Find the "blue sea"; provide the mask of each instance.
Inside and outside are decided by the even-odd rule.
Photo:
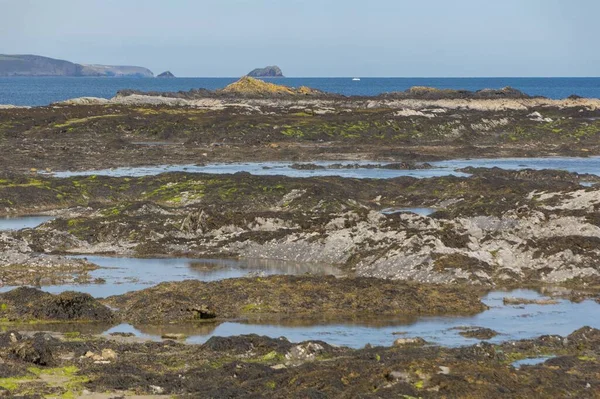
[[[530,95],[537,95],[555,99],[564,98],[574,94],[584,97],[600,98],[600,78],[362,78],[359,82],[349,78],[271,78],[269,81],[295,87],[304,85],[325,91],[347,95],[375,95],[387,92],[402,91],[413,86],[427,86],[439,88],[477,90],[485,88],[501,88],[509,85]],[[72,98],[87,96],[111,98],[121,89],[133,89],[145,91],[186,91],[194,88],[219,89],[237,80],[237,78],[178,78],[170,79],[140,78],[110,78],[19,77],[15,78],[0,78],[0,104],[7,104],[37,106]]]

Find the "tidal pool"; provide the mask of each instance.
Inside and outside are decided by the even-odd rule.
[[[167,172],[209,173],[216,174],[231,174],[239,172],[246,172],[256,175],[281,175],[293,177],[337,176],[353,178],[391,178],[405,176],[420,178],[426,178],[451,175],[458,176],[470,176],[456,170],[467,167],[498,168],[513,170],[530,169],[540,170],[545,169],[563,170],[582,174],[586,173],[600,176],[600,157],[581,158],[577,157],[548,157],[546,158],[516,158],[462,159],[434,162],[429,162],[433,168],[408,170],[368,168],[367,165],[379,164],[384,165],[390,162],[374,161],[316,161],[311,163],[326,168],[313,170],[292,168],[293,162],[258,162],[218,163],[203,165],[165,165],[141,167],[126,167],[89,171],[65,171],[53,173],[58,177],[86,176],[95,175],[121,177],[125,176],[134,177],[154,175]],[[364,168],[327,168],[334,164],[351,165],[364,165]]]
[[[589,316],[600,312],[600,305],[592,300],[579,303],[561,300],[555,305],[504,305],[502,299],[507,296],[535,299],[544,298],[538,292],[527,290],[517,290],[512,292],[496,291],[487,295],[482,300],[491,308],[475,316],[463,317],[440,316],[436,317],[423,317],[411,319],[361,319],[356,321],[340,322],[293,320],[282,322],[267,323],[256,321],[245,321],[183,326],[134,326],[126,324],[113,327],[105,333],[122,332],[133,333],[140,337],[158,340],[163,333],[183,333],[188,335],[187,343],[202,343],[214,336],[228,336],[244,334],[266,335],[274,338],[283,336],[294,342],[310,340],[321,340],[334,345],[362,348],[367,344],[383,346],[391,346],[396,339],[407,337],[420,337],[432,343],[453,347],[474,344],[481,340],[460,336],[458,327],[481,327],[490,328],[498,332],[498,336],[486,341],[494,343],[537,337],[548,334],[556,334],[565,336],[584,326],[600,328],[600,320]]]
[[[522,366],[531,366],[541,364],[550,359],[554,358],[556,356],[544,356],[542,357],[528,358],[516,361],[512,363],[512,366],[516,368],[520,368]]]
[[[258,275],[286,274],[291,275],[311,274],[326,275],[343,275],[340,270],[332,266],[320,264],[302,263],[264,259],[198,259],[176,258],[156,258],[152,259],[81,255],[70,258],[83,258],[101,267],[90,273],[93,279],[99,278],[105,280],[105,284],[73,285],[59,285],[41,287],[45,292],[58,293],[70,290],[88,293],[96,297],[105,297],[143,289],[163,282],[188,280],[193,279],[205,281],[209,281]],[[15,287],[3,287],[3,292]]]
[[[230,163],[219,163],[203,165],[165,165],[141,167],[127,167],[90,171],[67,171],[53,173],[57,177],[88,176],[92,175],[122,177],[137,177],[155,175],[167,172],[177,172],[223,174],[232,174],[240,172],[246,172],[256,175],[280,175],[292,177],[305,177],[336,176],[352,178],[391,178],[403,176],[408,176],[420,178],[451,175],[460,176],[469,176],[464,173],[445,168],[418,169],[412,170],[360,168],[340,168],[330,169],[326,167],[336,164],[349,165],[361,165],[386,164],[382,162],[364,161],[341,162],[318,161],[310,163],[325,167],[324,169],[300,169],[292,168],[293,162],[252,162]]]
[[[55,218],[51,216],[23,216],[21,217],[4,217],[0,218],[0,231],[13,230],[19,230],[27,228],[34,228],[50,220]]]
[[[382,214],[391,215],[389,214],[404,213],[414,213],[419,215],[426,216],[430,215],[435,212],[436,212],[436,209],[432,208],[388,208],[381,211]]]

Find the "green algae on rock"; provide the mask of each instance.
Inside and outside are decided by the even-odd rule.
[[[105,299],[105,303],[119,309],[119,313],[124,320],[148,324],[208,320],[222,320],[258,316],[262,319],[273,318],[346,317],[350,319],[377,316],[406,316],[448,314],[474,314],[486,309],[475,291],[459,287],[407,283],[368,278],[350,278],[295,276],[271,276],[262,278],[231,279],[214,282],[189,281],[172,283],[163,283],[148,289]]]

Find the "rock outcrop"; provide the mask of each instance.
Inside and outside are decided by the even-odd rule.
[[[403,92],[394,92],[383,94],[382,97],[387,98],[417,99],[428,100],[455,99],[525,99],[532,97],[518,90],[511,87],[506,87],[499,89],[492,89],[488,88],[476,91],[448,89],[440,89],[432,87],[414,86]]]
[[[245,96],[276,96],[315,95],[325,94],[318,90],[303,86],[296,88],[271,83],[267,82],[247,76],[246,76],[220,90],[216,91],[217,94],[221,94]]]

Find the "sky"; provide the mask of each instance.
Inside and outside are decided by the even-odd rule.
[[[0,0],[0,54],[34,54],[69,60],[77,63],[145,66],[157,74],[169,69],[177,76],[204,77],[234,77],[243,75],[256,67],[279,65],[286,76],[307,77],[362,76],[385,77],[600,76],[600,22],[600,0],[264,0]]]

